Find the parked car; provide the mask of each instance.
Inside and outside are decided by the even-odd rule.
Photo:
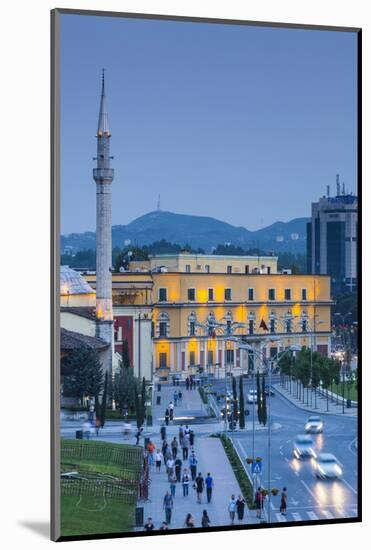
[[[299,435],[294,439],[293,452],[294,456],[298,459],[309,458],[316,458],[317,455],[314,449],[314,444],[312,438],[308,435]]]
[[[310,416],[307,420],[306,424],[305,425],[305,432],[308,433],[322,433],[323,431],[323,423],[320,417],[318,416]]]
[[[336,458],[333,454],[327,453],[320,453],[315,462],[315,469],[314,473],[316,477],[323,479],[337,479],[341,477],[343,473],[342,469]]]
[[[247,400],[248,403],[250,404],[257,403],[257,390],[255,389],[250,389],[248,393]]]

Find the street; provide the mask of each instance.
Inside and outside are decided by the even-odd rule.
[[[313,473],[313,465],[310,459],[299,460],[293,457],[293,442],[296,435],[304,433],[304,426],[309,414],[295,406],[275,391],[275,395],[271,397],[272,409],[272,424],[281,425],[278,429],[272,430],[271,447],[271,487],[281,489],[286,485],[288,494],[287,516],[282,516],[279,512],[280,496],[272,497],[271,508],[271,522],[302,521],[351,517],[357,516],[357,451],[355,446],[357,431],[357,418],[338,415],[322,415],[324,426],[323,434],[312,434],[316,451],[333,453],[342,467],[344,474],[342,480],[330,481],[318,480]],[[268,485],[267,459],[268,447],[268,430],[257,430],[255,434],[255,457],[260,456],[263,460],[263,468],[261,478],[257,480],[257,484]],[[252,455],[252,432],[235,431],[235,433],[229,432],[238,453],[245,464],[245,458]],[[215,381],[214,386],[220,392],[224,390],[224,381]],[[245,395],[252,386],[250,381],[244,381]],[[252,405],[244,404],[251,411],[247,419],[252,420]]]

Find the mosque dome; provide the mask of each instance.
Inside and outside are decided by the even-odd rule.
[[[90,286],[78,272],[74,270],[67,266],[60,266],[60,295],[65,296],[91,294],[95,294],[95,290]]]

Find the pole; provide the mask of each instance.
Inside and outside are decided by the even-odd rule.
[[[272,376],[272,372],[271,363],[272,362],[268,361],[268,375],[269,379],[268,402],[268,523],[272,522],[271,521],[271,398]]]

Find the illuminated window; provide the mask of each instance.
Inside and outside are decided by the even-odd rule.
[[[168,301],[167,300],[167,288],[159,288],[159,301],[164,302]]]
[[[290,301],[291,299],[291,289],[285,289],[284,293],[285,299],[286,301]]]
[[[232,300],[232,289],[230,288],[225,288],[224,293],[224,297],[226,301],[228,301]]]
[[[208,299],[209,301],[213,301],[214,299],[214,290],[213,288],[209,288],[208,291]]]
[[[195,288],[189,288],[188,291],[188,300],[191,301],[195,301],[195,298],[196,292]]]
[[[268,290],[268,298],[269,300],[273,300],[277,299],[275,297],[275,289],[271,289],[273,288],[269,289]]]

